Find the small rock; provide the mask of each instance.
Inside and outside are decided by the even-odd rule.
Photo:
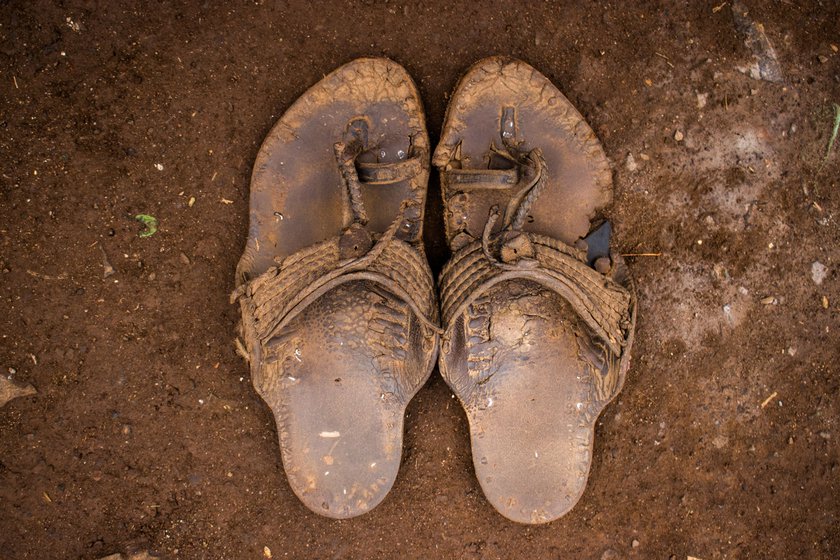
[[[683,141],[684,137],[683,131],[677,130],[674,135],[674,140],[678,142],[679,142]]]
[[[137,551],[129,551],[126,560],[155,560],[161,558],[155,553],[151,553],[146,550],[141,550]]]
[[[823,55],[818,55],[818,61],[822,64],[826,63],[829,60],[827,56]]]
[[[829,308],[829,302],[830,304],[828,297],[823,295],[821,299],[822,308],[827,309]]]
[[[640,546],[640,542],[636,539],[633,539],[631,544],[632,548],[637,548]]]
[[[697,107],[698,109],[702,109],[706,106],[708,99],[708,94],[706,93],[697,93]]]
[[[797,348],[795,347],[791,346],[787,348],[786,352],[789,356],[794,357],[797,353]]]
[[[632,153],[628,153],[625,161],[625,165],[626,169],[630,172],[634,172],[638,170],[638,165],[636,162]]]
[[[162,164],[158,163],[157,163],[153,166],[159,171],[163,171],[164,167]]]
[[[191,262],[189,258],[185,253],[181,252],[180,251],[179,257],[180,261],[184,264],[187,265],[191,264]]]
[[[0,407],[2,407],[10,401],[16,398],[33,395],[37,393],[37,390],[30,384],[22,385],[16,383],[6,376],[0,376]],[[9,368],[10,372],[14,372],[13,368]]]
[[[106,279],[111,276],[115,273],[115,269],[111,264],[104,249],[100,243],[99,246],[102,255],[103,271],[103,279]]]
[[[783,82],[783,76],[781,68],[775,49],[766,34],[764,26],[750,18],[749,9],[739,0],[733,0],[730,5],[736,29],[743,35],[745,45],[752,51],[753,61],[745,67],[738,67],[737,69],[753,78],[773,82]]]
[[[612,265],[610,257],[600,257],[595,261],[594,266],[595,270],[600,273],[606,275],[611,271]]]
[[[818,261],[814,261],[811,266],[811,273],[812,279],[817,285],[821,285],[825,278],[827,277],[829,270],[827,267]]]
[[[601,554],[600,560],[617,560],[621,557],[616,551],[611,549],[607,549]]]
[[[773,305],[778,303],[778,300],[773,296],[769,296],[765,297],[760,300],[763,305]]]
[[[821,438],[827,440],[831,439],[831,433],[828,431],[822,431],[818,432],[818,434]]]

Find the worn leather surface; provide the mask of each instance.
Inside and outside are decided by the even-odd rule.
[[[521,61],[495,57],[479,62],[466,73],[453,94],[434,162],[440,169],[449,244],[454,254],[440,276],[443,323],[440,372],[463,404],[470,426],[472,452],[476,475],[487,498],[504,516],[521,523],[544,523],[558,518],[575,506],[585,488],[593,453],[594,426],[600,412],[621,389],[629,363],[635,317],[635,300],[624,263],[614,254],[601,274],[588,265],[580,239],[588,233],[592,216],[611,200],[611,174],[597,137],[567,99],[541,74]]]
[[[382,501],[396,479],[401,457],[405,406],[430,375],[438,349],[438,311],[432,276],[422,248],[422,225],[428,175],[428,141],[420,100],[412,80],[400,66],[386,59],[358,59],[338,69],[302,95],[279,120],[262,145],[255,164],[251,185],[249,238],[237,269],[237,288],[233,295],[242,310],[239,350],[250,361],[253,386],[274,413],[284,468],[291,488],[308,508],[323,515],[344,519],[364,513]]]

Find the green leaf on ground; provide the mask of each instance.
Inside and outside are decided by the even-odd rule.
[[[153,216],[145,214],[139,214],[135,216],[136,220],[144,224],[146,228],[145,230],[140,232],[139,235],[142,238],[149,237],[155,234],[158,227],[158,223],[157,219]]]

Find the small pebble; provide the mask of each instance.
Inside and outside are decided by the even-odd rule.
[[[811,266],[811,273],[812,279],[817,285],[821,285],[827,276],[829,271],[829,269],[819,261],[814,261]]]
[[[631,544],[632,548],[637,548],[640,546],[640,542],[636,539],[633,539],[632,543]]]
[[[683,131],[677,130],[674,135],[674,140],[678,142],[679,142],[683,141],[684,137]]]
[[[611,261],[609,257],[600,257],[595,261],[594,266],[597,271],[602,274],[608,274],[611,269]]]
[[[625,162],[625,166],[628,171],[633,172],[638,171],[638,166],[632,153],[628,153]]]

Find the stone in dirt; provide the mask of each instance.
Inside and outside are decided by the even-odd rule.
[[[824,280],[828,276],[829,270],[825,265],[818,261],[814,261],[811,266],[811,273],[812,279],[817,285],[821,285]]]
[[[36,394],[38,392],[31,384],[21,385],[13,381],[8,377],[4,376],[0,376],[0,408],[13,399],[20,397],[28,396]]]
[[[625,165],[626,169],[630,172],[634,172],[638,170],[638,166],[632,153],[628,153],[625,161]]]
[[[151,554],[147,551],[139,551],[137,552],[132,552],[126,555],[119,553],[115,553],[99,559],[100,560],[156,560],[160,557]]]
[[[784,78],[782,72],[775,49],[766,34],[763,25],[754,21],[749,16],[749,11],[740,0],[736,0],[731,3],[731,8],[736,29],[744,36],[744,42],[753,54],[753,63],[745,67],[739,67],[738,70],[753,78],[773,82],[782,82]]]

